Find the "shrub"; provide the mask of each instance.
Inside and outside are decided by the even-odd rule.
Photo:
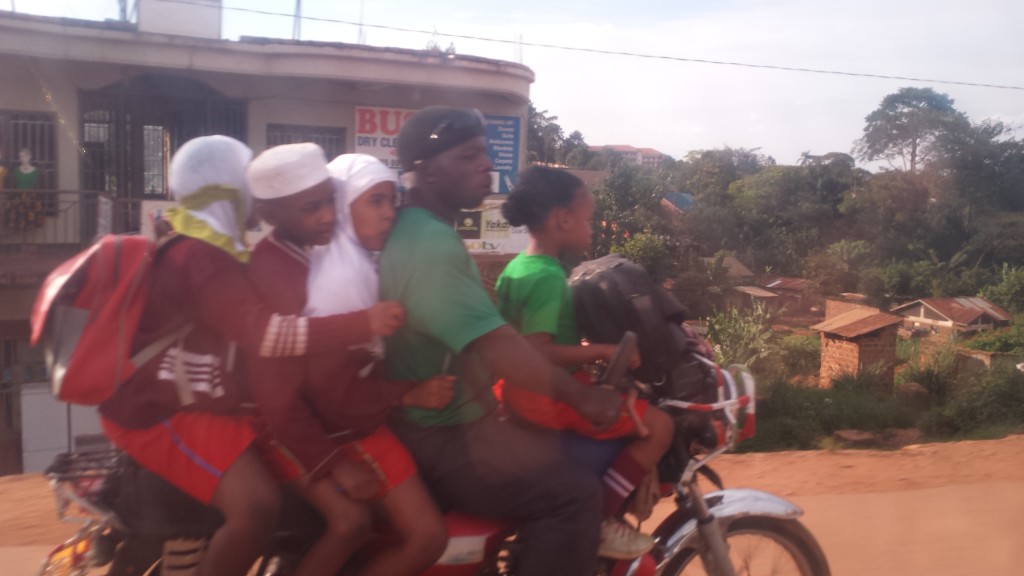
[[[785,380],[789,381],[796,376],[817,376],[820,365],[820,352],[821,344],[820,337],[816,335],[806,336],[791,335],[782,337],[776,336],[769,341],[765,355],[757,363],[758,376],[770,380]]]
[[[889,428],[901,428],[913,426],[915,418],[913,411],[899,403],[896,399],[879,394],[868,386],[851,386],[845,389],[827,389],[796,387],[780,380],[765,387],[763,396],[759,397],[756,435],[738,446],[738,451],[760,451],[793,449],[804,450],[817,448],[821,437],[842,429],[856,429],[870,431],[879,431]]]
[[[723,365],[737,363],[752,366],[769,352],[769,340],[772,334],[770,327],[772,313],[761,303],[757,301],[751,309],[743,310],[732,308],[718,312],[707,319],[708,339],[715,347],[717,361]]]
[[[946,405],[928,414],[922,422],[923,431],[928,435],[941,437],[958,436],[980,429],[1003,425],[1014,426],[1024,424],[1024,372],[1008,367],[993,369],[981,377],[959,390],[951,397]]]
[[[916,338],[908,338],[910,339],[897,338],[896,349],[897,363],[902,364],[915,361],[920,357],[920,339]]]
[[[859,392],[869,394],[886,394],[889,388],[888,383],[883,379],[884,367],[879,363],[862,368],[859,373],[844,373],[833,378],[831,383],[832,389],[841,392]]]
[[[821,339],[819,335],[799,336],[793,335],[782,338],[778,346],[779,352],[787,375],[810,374],[816,374],[820,368],[821,346]]]
[[[954,386],[956,376],[955,372],[956,356],[951,346],[946,346],[934,354],[911,363],[900,373],[900,383],[915,382],[921,385],[928,391],[938,404],[942,404]]]
[[[1020,355],[1024,355],[1024,316],[1017,316],[1015,320],[1013,326],[1006,329],[980,334],[963,343],[965,348],[991,352],[1002,352]]]

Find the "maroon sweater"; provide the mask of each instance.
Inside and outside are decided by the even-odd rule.
[[[133,353],[184,325],[193,324],[192,330],[185,336],[181,347],[173,345],[142,366],[98,408],[104,416],[123,428],[140,429],[155,425],[183,409],[232,414],[244,413],[246,396],[241,385],[240,358],[236,360],[237,351],[262,356],[297,356],[348,347],[363,340],[351,332],[352,314],[311,319],[274,313],[261,299],[247,276],[245,266],[223,250],[200,240],[180,235],[160,250],[153,271],[152,284],[133,345]],[[177,369],[183,367],[196,402],[185,406],[179,402]]]
[[[414,386],[414,382],[385,380],[377,369],[367,378],[359,377],[359,371],[373,359],[366,349],[339,345],[332,351],[299,358],[269,358],[246,355],[249,387],[264,419],[275,439],[297,459],[303,470],[315,479],[326,475],[338,454],[338,444],[364,436],[383,424],[389,412],[400,403],[403,395]],[[283,314],[299,314],[305,306],[309,261],[303,250],[272,235],[259,242],[253,251],[249,272],[252,282],[265,301],[277,312]],[[361,311],[345,315],[354,343],[361,344],[371,340],[368,311]]]

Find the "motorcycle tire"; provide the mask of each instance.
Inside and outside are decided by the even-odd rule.
[[[736,519],[729,526],[726,537],[736,576],[747,576],[759,574],[770,574],[782,576],[831,576],[826,557],[812,534],[799,521],[769,517],[751,516]],[[663,572],[663,576],[718,576],[707,572],[699,550],[689,549],[680,552],[669,564]]]

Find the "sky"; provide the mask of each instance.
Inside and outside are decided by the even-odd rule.
[[[590,145],[621,144],[653,148],[680,159],[693,150],[727,147],[756,149],[784,164],[796,163],[802,153],[849,152],[864,129],[864,119],[886,96],[905,86],[930,87],[953,98],[957,108],[976,122],[996,118],[1024,133],[1024,4],[1013,0],[514,0],[499,2],[456,0],[303,0],[302,12],[305,17],[361,22],[366,44],[422,49],[433,40],[444,48],[453,43],[457,53],[521,62],[537,74],[530,96],[537,108],[557,117],[566,134],[578,129]],[[223,37],[233,39],[241,35],[291,38],[292,18],[245,13],[231,7],[292,14],[296,0],[224,0]],[[513,44],[517,41],[690,59],[1013,86],[1022,89],[1002,89],[927,82],[812,73],[563,50]],[[9,2],[20,12],[92,19],[117,18],[118,0],[0,0],[0,10]],[[358,42],[361,30],[354,24],[303,20],[301,39]],[[446,34],[498,39],[506,43],[451,37]],[[401,32],[376,26],[404,28],[426,32]]]

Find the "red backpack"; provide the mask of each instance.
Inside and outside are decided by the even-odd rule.
[[[191,326],[186,326],[158,340],[131,357],[131,348],[152,281],[152,266],[159,244],[143,236],[106,235],[91,246],[60,265],[49,274],[42,286],[33,307],[31,318],[33,346],[43,341],[53,394],[61,401],[94,406],[104,401],[144,363],[187,333]]]

